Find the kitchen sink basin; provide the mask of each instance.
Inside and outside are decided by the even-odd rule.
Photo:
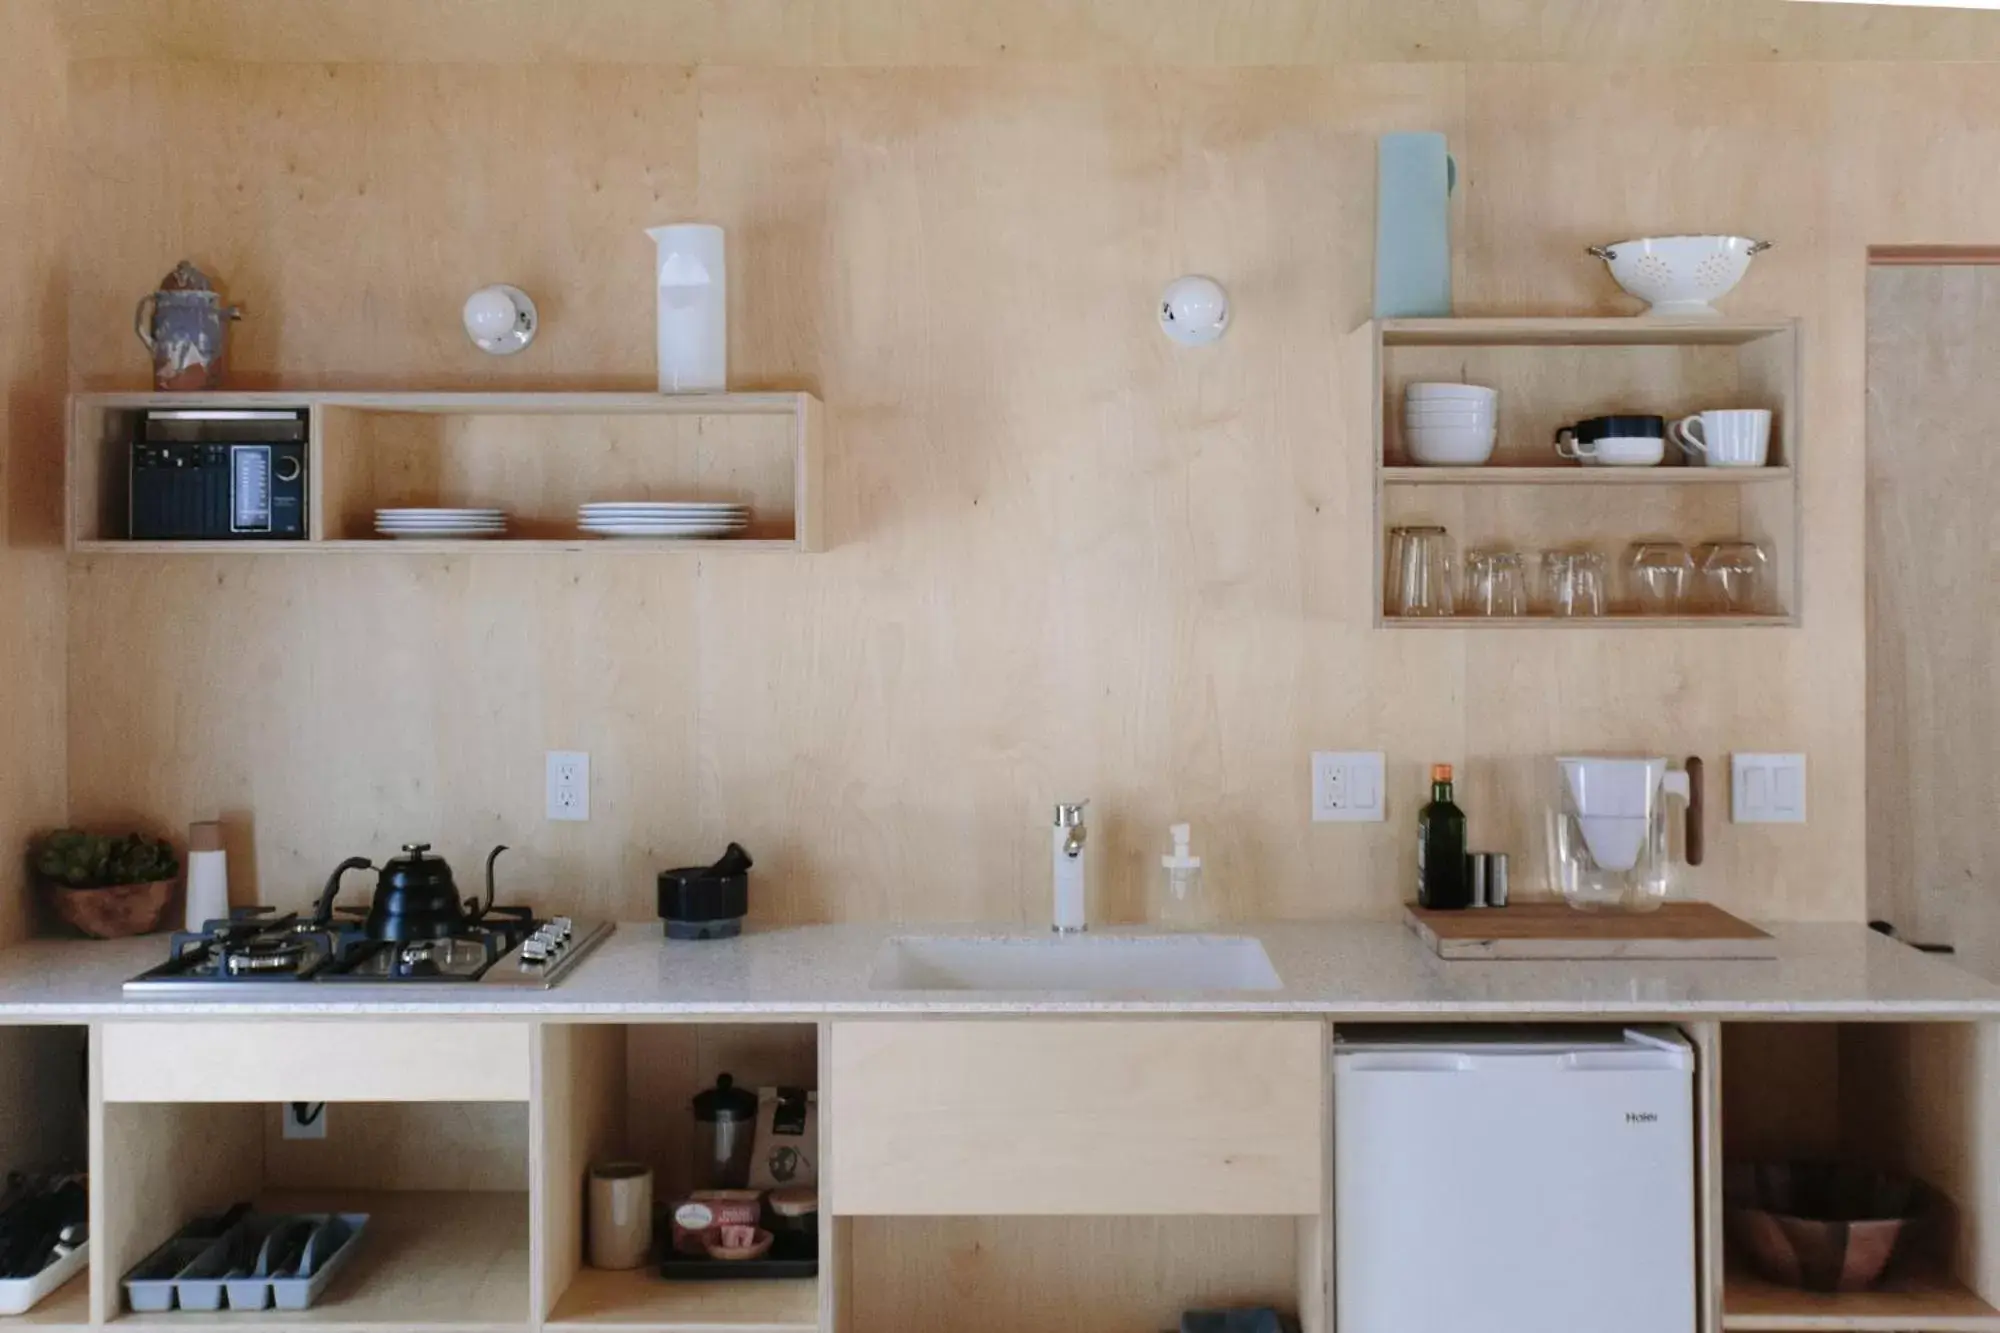
[[[960,938],[933,936],[898,937],[885,942],[877,956],[870,983],[876,990],[1057,991],[1118,992],[1269,991],[1283,985],[1260,941],[1248,937],[1087,935],[1079,937]]]

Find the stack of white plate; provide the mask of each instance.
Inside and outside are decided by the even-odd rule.
[[[1483,386],[1451,383],[1413,383],[1407,388],[1404,411],[1404,435],[1411,457],[1422,466],[1469,466],[1486,464],[1493,452],[1497,436],[1497,391]]]
[[[397,538],[470,538],[499,536],[505,533],[507,521],[506,511],[495,508],[394,508],[375,511],[375,528],[379,535]]]
[[[749,524],[749,507],[730,503],[675,502],[598,502],[580,506],[579,527],[586,534],[608,537],[685,539],[726,537],[742,533]]]

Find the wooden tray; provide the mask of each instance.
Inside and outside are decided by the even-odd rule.
[[[1669,902],[1653,913],[1579,912],[1561,901],[1528,900],[1502,908],[1439,912],[1408,906],[1406,915],[1411,928],[1433,951],[1446,960],[1751,960],[1776,958],[1776,941],[1767,933],[1707,902]]]

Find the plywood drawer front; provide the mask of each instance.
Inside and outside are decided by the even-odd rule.
[[[414,1022],[386,1019],[370,1021],[215,1022],[211,1021],[111,1022],[101,1032],[102,1072],[105,1100],[114,1102],[447,1101],[526,1101],[530,1093],[530,1032],[526,1023]]]
[[[1002,1020],[989,1022],[850,1022],[834,1026],[829,1081],[833,1212],[851,1215],[1301,1215],[1321,1211],[1325,1030],[1312,1021],[1125,1022]]]

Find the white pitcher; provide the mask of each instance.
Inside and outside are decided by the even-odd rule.
[[[1664,904],[1671,888],[1665,803],[1670,795],[1687,804],[1692,788],[1688,772],[1670,769],[1664,757],[1584,756],[1558,757],[1559,789],[1549,811],[1550,861],[1558,892],[1574,907],[1585,910],[1619,909],[1644,912]]]
[[[725,233],[719,225],[681,224],[650,228],[647,233],[656,243],[657,324],[659,388],[662,393],[724,392],[727,388],[727,287]]]

